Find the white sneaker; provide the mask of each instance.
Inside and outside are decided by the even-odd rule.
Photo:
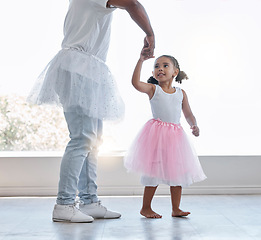
[[[62,222],[66,221],[67,222],[78,223],[82,222],[87,223],[93,222],[93,217],[87,215],[82,212],[74,205],[63,205],[55,204],[53,212],[52,220],[55,222]]]
[[[100,200],[99,202],[90,204],[80,204],[79,207],[82,212],[86,214],[91,216],[96,219],[102,218],[107,219],[111,219],[120,218],[121,216],[121,214],[116,212],[114,212],[107,210],[107,208],[101,205],[101,204]]]

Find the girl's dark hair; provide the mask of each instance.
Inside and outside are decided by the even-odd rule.
[[[146,81],[149,83],[158,85],[158,81],[152,76]]]
[[[167,55],[163,55],[159,57],[156,60],[162,57],[166,57],[170,59],[175,67],[179,70],[179,72],[175,79],[175,81],[180,83],[181,84],[183,79],[188,79],[188,78],[187,74],[183,71],[180,71],[179,63],[178,62],[173,56]],[[154,84],[158,84],[158,82],[154,77],[150,77],[147,82],[150,83]]]

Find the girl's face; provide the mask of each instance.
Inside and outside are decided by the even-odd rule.
[[[175,76],[177,75],[179,70],[174,66],[171,60],[167,57],[159,57],[155,62],[153,74],[153,77],[160,82],[163,82],[172,81]]]

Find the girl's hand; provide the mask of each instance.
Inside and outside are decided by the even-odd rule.
[[[199,129],[197,125],[193,125],[192,127],[191,125],[192,133],[193,135],[197,137],[199,136]]]

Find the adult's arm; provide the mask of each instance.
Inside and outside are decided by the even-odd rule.
[[[107,4],[108,6],[112,5],[112,6],[126,10],[129,13],[131,17],[136,23],[146,34],[144,46],[145,47],[143,51],[144,53],[145,54],[151,57],[155,56],[154,55],[155,42],[153,29],[152,29],[149,18],[144,7],[136,0],[108,0]]]

